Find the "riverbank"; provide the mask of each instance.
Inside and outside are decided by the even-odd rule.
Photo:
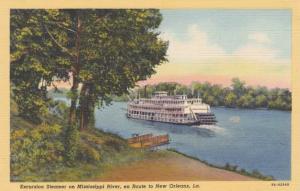
[[[190,158],[178,153],[171,151],[157,151],[159,152],[154,152],[146,159],[134,162],[127,165],[118,166],[108,169],[99,177],[93,180],[96,181],[211,181],[253,181],[258,179],[249,176],[245,176],[235,172],[230,171],[209,166],[206,164],[197,160]]]
[[[255,178],[266,180],[262,177],[251,177],[251,173],[242,174],[229,165],[227,170],[225,167],[218,167],[179,152],[175,150],[161,150],[153,151],[145,149],[138,149],[130,148],[125,139],[112,133],[105,132],[99,129],[91,128],[78,132],[78,136],[79,140],[76,146],[77,150],[75,160],[73,164],[67,164],[68,161],[64,160],[65,146],[65,129],[63,116],[50,115],[46,116],[44,124],[37,125],[28,122],[21,117],[17,111],[16,104],[13,102],[11,106],[11,181],[29,181],[33,182],[38,181],[125,181],[186,180],[255,180]]]
[[[129,147],[124,139],[113,134],[104,132],[96,129],[91,129],[80,132],[81,143],[77,160],[73,166],[68,166],[61,160],[54,160],[44,164],[38,163],[31,159],[35,166],[31,166],[24,161],[29,161],[29,156],[24,158],[24,160],[12,160],[11,181],[32,181],[30,182],[41,181],[162,181],[213,180],[258,180],[252,177],[241,175],[235,172],[231,172],[227,170],[215,168],[204,162],[174,151],[166,150],[160,150],[154,151],[142,149],[134,149]],[[31,144],[19,151],[15,146],[20,141],[25,138],[33,142],[37,142],[40,144],[46,144],[41,140],[37,140],[33,139],[33,135],[37,134],[37,129],[40,136],[45,136],[40,132],[43,128],[26,122],[18,116],[12,114],[12,133],[11,137],[12,143],[12,151],[11,156],[16,157],[26,149],[32,149]],[[33,158],[41,159],[45,158],[38,155]],[[61,139],[58,135],[56,142]]]

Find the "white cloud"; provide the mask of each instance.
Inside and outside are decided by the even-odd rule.
[[[245,60],[253,61],[274,62],[287,62],[287,60],[278,59],[277,56],[279,51],[275,49],[270,47],[271,40],[267,34],[262,32],[253,32],[248,35],[248,41],[230,53],[226,52],[223,47],[218,44],[213,42],[208,38],[208,34],[204,31],[197,25],[193,24],[188,27],[186,33],[182,34],[184,38],[177,39],[172,33],[164,33],[160,36],[165,40],[169,40],[169,46],[168,53],[170,62],[181,63],[196,63],[205,62],[208,60],[213,60],[217,62],[221,59],[225,59],[228,58],[233,59],[237,58]]]
[[[196,62],[204,59],[225,56],[225,52],[223,48],[217,44],[213,43],[209,41],[208,36],[206,32],[202,31],[198,25],[190,25],[187,30],[186,36],[181,40],[175,38],[173,34],[167,33],[162,34],[162,38],[170,41],[168,52],[170,62],[171,61],[180,62],[184,62],[188,61],[192,62]]]
[[[254,32],[248,35],[248,39],[257,43],[270,43],[271,41],[268,35],[264,33],[260,32]]]
[[[261,60],[265,61],[269,60],[273,60],[275,59],[278,52],[278,51],[258,43],[248,42],[248,43],[242,46],[235,50],[232,54],[233,57],[237,57],[242,58],[254,60]]]
[[[253,32],[248,35],[248,42],[236,49],[236,50],[232,52],[231,56],[237,58],[241,58],[254,61],[260,61],[272,63],[284,62],[288,62],[288,60],[280,58],[278,58],[279,50],[275,49],[270,46],[271,42],[271,40],[267,34],[262,32]]]

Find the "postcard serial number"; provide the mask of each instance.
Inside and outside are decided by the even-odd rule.
[[[271,186],[275,186],[273,187],[280,186],[289,186],[289,183],[287,182],[279,182],[277,183],[271,183]]]

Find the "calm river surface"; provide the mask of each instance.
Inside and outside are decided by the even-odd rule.
[[[218,121],[217,126],[206,126],[202,127],[175,125],[137,120],[127,119],[125,115],[126,111],[126,103],[120,102],[115,102],[109,106],[96,111],[96,127],[100,129],[118,134],[125,138],[130,138],[132,133],[140,133],[138,134],[152,133],[156,135],[169,133],[172,142],[166,147],[172,148],[189,155],[194,156],[207,161],[212,164],[221,165],[228,163],[236,165],[249,171],[256,169],[266,175],[271,175],[280,180],[290,180],[290,164],[291,146],[290,142],[291,132],[291,113],[283,111],[265,110],[232,109],[224,108],[212,108]]]

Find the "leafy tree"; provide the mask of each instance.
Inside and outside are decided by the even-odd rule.
[[[158,84],[155,87],[155,91],[167,91],[169,95],[172,95],[177,94],[176,89],[176,88],[180,87],[178,85],[180,84],[173,82],[167,82],[165,83],[163,82]]]
[[[211,104],[215,106],[224,104],[224,96],[223,89],[221,85],[212,85],[211,90],[211,94],[213,97],[213,104]]]
[[[237,79],[233,79],[233,83],[231,87],[222,87],[221,85],[211,84],[207,82],[204,83],[194,82],[189,86],[184,85],[173,82],[164,82],[154,85],[147,85],[146,92],[147,98],[155,91],[167,91],[171,96],[173,91],[177,94],[186,94],[190,97],[201,97],[203,102],[207,103],[213,106],[225,106],[230,107],[251,108],[262,107],[272,109],[291,110],[291,92],[287,89],[283,89],[277,88],[269,90],[268,88],[262,86],[254,87],[250,86],[246,86],[244,82],[236,78]],[[141,92],[145,92],[145,89],[138,89],[137,91]],[[143,97],[144,93],[140,95]]]
[[[18,10],[12,11],[11,60],[11,74],[14,87],[14,94],[20,96],[16,99],[22,109],[24,114],[32,112],[30,116],[37,116],[41,109],[46,110],[47,102],[46,92],[49,85],[56,80],[72,80],[72,85],[69,95],[71,102],[69,114],[69,125],[73,126],[79,123],[81,129],[86,128],[92,119],[95,106],[100,106],[110,101],[110,95],[121,95],[128,92],[128,88],[134,88],[136,81],[145,80],[155,72],[154,67],[166,60],[166,54],[168,43],[160,39],[157,29],[162,19],[161,15],[158,10],[150,9],[122,9],[114,10],[106,9],[99,10],[95,9],[75,10],[53,9],[55,10]]]
[[[240,97],[245,91],[245,82],[240,80],[240,79],[237,78],[233,78],[232,81],[232,85],[231,85],[233,89],[233,91],[237,97]]]
[[[42,20],[46,20],[53,19],[56,15],[55,11],[41,10],[11,10],[11,16],[10,29],[11,33],[10,38],[10,46],[11,58],[10,71],[12,95],[19,107],[20,115],[27,119],[36,123],[41,123],[41,116],[46,115],[49,100],[47,97],[47,87],[55,80],[54,76],[64,81],[68,79],[68,74],[65,69],[67,64],[64,60],[64,53],[57,50],[56,44],[52,42],[47,33]]]
[[[261,86],[259,86],[255,88],[255,95],[263,95],[267,97],[268,95],[269,89],[268,91],[267,87]]]
[[[86,128],[94,122],[94,112],[95,106],[100,106],[111,101],[111,95],[120,95],[127,93],[129,89],[134,87],[137,81],[145,80],[155,72],[154,67],[167,60],[166,55],[168,43],[160,39],[157,29],[162,19],[161,15],[158,10],[150,9],[137,9],[133,10],[127,9],[112,10],[108,9],[103,10],[89,9],[82,10],[70,9],[34,10],[29,9],[25,10],[11,10],[11,78],[12,95],[18,105],[20,114],[25,118],[36,123],[41,123],[50,110],[53,104],[47,95],[47,88],[56,81],[71,81],[71,87],[68,94],[71,100],[71,104],[68,114],[68,124],[63,134],[64,140],[64,158],[69,167],[73,165],[80,150],[79,145],[78,126],[82,129]],[[100,159],[95,154],[93,159]]]
[[[207,95],[209,96],[205,96],[205,102],[211,105],[215,105],[215,100],[213,96],[211,95]]]
[[[92,64],[85,64],[79,73],[79,78],[82,83],[79,102],[80,114],[80,128],[86,128],[89,121],[89,116],[93,115],[95,105],[101,106],[102,104],[110,101],[110,94],[121,95],[124,93],[128,93],[128,89],[134,87],[137,81],[144,80],[155,72],[154,67],[167,59],[165,58],[167,47],[167,43],[163,41],[158,37],[159,33],[156,30],[160,23],[162,18],[158,10],[112,10],[102,13],[106,17],[100,21],[98,17],[95,17],[95,20],[88,20],[94,24],[87,26],[88,40],[92,42],[87,45],[88,53],[85,57],[83,53],[83,60],[87,60],[86,62]],[[92,50],[102,50],[96,52],[92,55],[89,55]],[[104,38],[99,38],[102,34]],[[100,31],[98,34],[95,30]]]
[[[248,108],[253,108],[254,106],[254,98],[249,94],[244,94],[246,95],[242,95],[237,102],[237,106],[239,107]]]
[[[187,86],[179,84],[177,84],[175,89],[174,92],[178,95],[188,95],[186,96],[191,97],[191,91]]]
[[[143,90],[141,96],[144,97],[149,98],[153,95],[155,91],[155,87],[150,85],[146,85],[145,87],[144,85],[144,92]]]
[[[225,100],[224,102],[226,106],[233,107],[235,107],[236,103],[237,97],[233,92],[230,92],[230,93],[226,95]]]
[[[264,95],[258,95],[255,99],[255,106],[258,107],[267,107],[268,101],[266,96]]]

